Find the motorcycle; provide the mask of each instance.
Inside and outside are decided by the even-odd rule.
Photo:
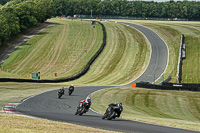
[[[122,104],[118,104],[115,106],[109,106],[106,111],[102,117],[102,119],[106,119],[107,117],[107,120],[115,119],[116,117],[120,117],[119,116],[123,110]]]
[[[63,96],[61,95],[64,95],[64,90],[60,89],[58,92],[58,97],[59,99]]]
[[[74,91],[74,87],[72,86],[70,86],[68,92],[70,96],[73,92]]]
[[[84,103],[80,103],[78,107],[77,108],[76,113],[75,111],[75,115],[82,115],[84,113],[88,112],[91,105],[91,102],[85,101]]]

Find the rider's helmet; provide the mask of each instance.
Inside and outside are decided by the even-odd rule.
[[[91,103],[91,98],[89,97],[87,97],[87,102],[90,103]]]
[[[122,106],[122,103],[121,102],[116,105],[118,106]]]
[[[70,86],[75,86],[73,84]]]

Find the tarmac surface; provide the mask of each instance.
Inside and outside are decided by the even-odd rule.
[[[123,119],[107,120],[103,120],[101,119],[102,115],[94,112],[90,110],[90,111],[85,114],[81,115],[83,116],[75,115],[75,112],[80,101],[87,97],[88,95],[89,94],[97,90],[102,89],[108,88],[108,86],[88,86],[89,87],[75,87],[75,89],[71,96],[68,95],[67,90],[65,91],[65,95],[60,99],[58,99],[57,92],[59,90],[50,91],[30,98],[23,101],[21,105],[20,103],[16,108],[17,111],[22,113],[26,115],[42,118],[51,120],[71,123],[86,126],[107,130],[124,132],[137,133],[191,133],[195,131],[192,131],[174,128],[150,124],[134,121]],[[110,87],[115,87],[113,86],[109,86]]]

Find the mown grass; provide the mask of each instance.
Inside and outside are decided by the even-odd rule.
[[[22,33],[19,34],[13,37],[12,37],[2,45],[1,44],[0,51],[0,55],[2,53],[10,46],[14,43],[20,38],[24,37],[25,35],[33,33],[33,31],[34,31],[41,28],[42,27],[46,25],[48,25],[48,23],[41,23],[36,26],[32,27],[31,27]]]
[[[2,66],[6,69],[6,65],[10,67],[8,71],[12,69],[12,73],[18,73],[14,75],[29,75],[33,72],[41,71],[41,78],[48,78],[50,73],[52,78],[56,72],[59,77],[66,77],[74,74],[80,71],[83,67],[95,53],[98,49],[102,42],[103,37],[102,32],[100,25],[96,25],[97,29],[94,37],[92,38],[93,34],[89,33],[78,39],[73,37],[80,33],[80,37],[83,34],[82,31],[93,30],[92,28],[88,29],[88,25],[90,21],[84,23],[80,21],[73,22],[70,20],[54,20],[54,19],[50,21],[54,21],[59,24],[46,30],[39,35],[30,40],[26,43],[22,44],[6,61]],[[98,58],[92,66],[89,71],[87,75],[80,79],[75,82],[81,84],[122,84],[130,82],[139,76],[147,66],[150,53],[150,47],[145,39],[141,33],[134,29],[120,24],[105,23],[107,34],[107,44],[102,54]],[[84,52],[85,48],[82,48],[82,43],[78,42],[80,40],[86,42],[90,42],[87,55]],[[56,52],[60,52],[59,50],[53,50],[57,48],[58,49],[65,49],[66,54],[62,52],[59,57],[54,57]],[[71,45],[66,45],[58,46],[65,42]],[[68,26],[67,31],[63,30],[66,24]],[[8,75],[2,74],[0,75],[5,77]],[[95,31],[88,31],[93,33]],[[57,61],[52,60],[56,58]],[[23,70],[25,73],[21,73]],[[93,39],[91,42],[91,38]],[[66,41],[64,39],[65,37]]]
[[[54,73],[58,73],[57,74],[59,78],[71,76],[79,72],[87,63],[90,59],[96,52],[102,44],[103,37],[102,28],[98,23],[95,29],[91,26],[89,21],[72,20],[64,19],[50,19],[58,24],[49,28],[37,35],[33,38],[24,43],[15,50],[10,56],[2,65],[2,66],[6,71],[29,77],[30,77],[32,72],[36,72],[41,71],[41,79],[54,78]],[[87,54],[85,53],[85,49],[87,49]],[[1,77],[5,75],[1,75]]]
[[[167,78],[171,74],[172,78],[170,82],[176,82],[178,60],[180,44],[180,38],[183,33],[185,36],[185,42],[187,47],[186,60],[183,61],[183,71],[182,82],[185,83],[200,83],[200,64],[199,66],[200,54],[199,44],[200,42],[200,23],[198,22],[182,21],[158,21],[128,20],[115,20],[118,21],[122,21],[134,23],[142,25],[147,27],[151,29],[160,35],[163,40],[167,43],[169,50],[169,63],[165,73],[164,72],[164,77]],[[155,83],[159,83],[161,81],[161,77],[160,79]]]
[[[78,125],[60,122],[57,122],[48,120],[40,119],[36,119],[21,117],[12,115],[0,114],[0,132],[3,133],[11,133],[16,132],[25,133],[29,132],[46,133],[114,133],[114,132],[103,130],[93,128],[89,127],[80,126]]]
[[[96,111],[103,114],[110,103],[115,103],[122,102],[124,109],[121,115],[122,118],[129,119],[146,122],[162,125],[187,129],[200,131],[200,92],[176,91],[172,91],[154,90],[138,88],[124,87],[119,87],[117,88],[113,88],[102,90],[92,94],[91,97],[93,104],[92,108]]]
[[[91,67],[87,74],[86,74],[78,80],[74,81],[73,82],[84,85],[103,85],[124,84],[132,81],[138,77],[145,69],[148,63],[150,52],[150,47],[146,40],[141,33],[134,29],[130,27],[120,24],[115,24],[107,22],[103,23],[106,28],[107,36],[107,44],[101,55],[100,55]]]

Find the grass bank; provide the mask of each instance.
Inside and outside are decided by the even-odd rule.
[[[73,75],[77,73],[82,70],[87,63],[100,47],[102,43],[103,39],[103,35],[102,28],[98,23],[95,29],[91,26],[90,21],[86,21],[63,19],[51,19],[51,21],[56,22],[56,25],[45,30],[31,39],[19,46],[9,57],[2,65],[3,69],[10,73],[14,73],[23,77],[30,77],[32,72],[36,72],[40,71],[42,79],[48,79],[55,78],[53,73],[57,73],[58,77],[56,78],[68,77]],[[4,77],[4,74],[0,74],[1,77]],[[84,51],[87,50],[87,53]]]
[[[80,126],[78,125],[60,122],[57,122],[48,120],[40,119],[36,119],[21,117],[12,115],[0,114],[0,132],[3,133],[11,133],[16,132],[25,133],[29,132],[46,133],[116,133],[110,131],[102,130],[89,127]]]
[[[110,103],[115,103],[122,102],[123,104],[124,110],[121,115],[122,118],[135,120],[162,125],[180,128],[200,131],[200,93],[198,92],[173,91],[154,90],[138,88],[124,87],[120,87],[116,88],[113,88],[102,90],[92,94],[91,97],[93,104],[92,108],[96,111],[103,114]]]
[[[142,34],[138,31],[132,28],[125,25],[120,24],[116,24],[108,22],[103,22],[104,26],[106,27],[107,37],[107,44],[101,55],[100,55],[91,67],[87,74],[86,74],[78,80],[72,82],[84,85],[103,85],[124,84],[132,81],[138,77],[145,69],[148,63],[150,54],[150,46],[147,41]]]

